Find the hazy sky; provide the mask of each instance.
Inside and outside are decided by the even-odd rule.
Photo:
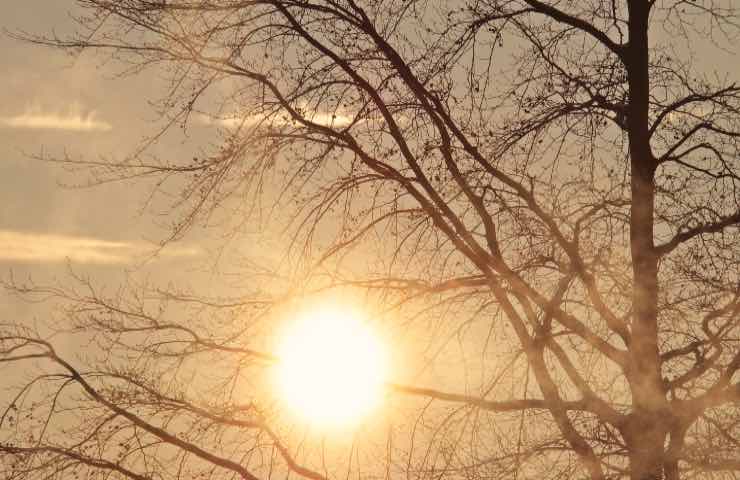
[[[62,52],[22,43],[4,35],[0,37],[1,64],[4,74],[0,78],[0,210],[0,260],[3,264],[30,261],[28,250],[38,251],[39,261],[48,261],[70,249],[78,248],[88,253],[101,253],[109,247],[104,241],[120,242],[140,239],[136,227],[137,191],[112,184],[103,189],[87,190],[59,188],[58,182],[72,179],[52,165],[30,160],[27,155],[45,153],[58,156],[65,152],[90,158],[103,154],[115,154],[130,150],[146,129],[145,122],[148,109],[145,96],[135,94],[146,90],[145,78],[130,78],[124,81],[111,78],[113,71],[100,66],[101,61],[86,57],[75,59]],[[1,22],[5,31],[64,32],[72,28],[67,12],[74,4],[63,0],[34,0],[26,2],[2,2],[0,9]],[[86,260],[102,262],[106,255],[89,255]],[[56,254],[44,250],[52,244],[60,245]],[[65,236],[56,240],[43,237],[50,234]],[[16,241],[22,242],[24,249],[17,249]]]
[[[60,182],[84,181],[84,176],[67,174],[58,167],[29,159],[28,155],[46,154],[59,157],[67,152],[71,157],[93,159],[100,155],[122,157],[139,145],[143,137],[156,129],[154,112],[148,101],[158,98],[162,84],[154,70],[121,79],[117,74],[122,67],[88,53],[75,59],[59,51],[20,42],[3,33],[0,37],[0,65],[4,74],[0,78],[0,270],[24,271],[33,266],[43,265],[45,271],[68,258],[82,264],[97,265],[127,263],[132,255],[142,249],[144,240],[160,240],[165,232],[155,227],[152,217],[138,216],[147,186],[139,183],[111,184],[95,189],[66,189],[59,186]],[[75,27],[69,16],[76,6],[72,0],[0,1],[0,26],[5,32],[66,33]],[[160,143],[153,153],[164,155],[194,155],[199,146],[214,139],[215,130],[193,125],[189,140],[179,137]],[[734,65],[715,48],[710,48],[711,55],[696,55],[696,61],[707,64],[708,69]]]
[[[28,156],[41,154],[59,157],[66,153],[75,158],[94,159],[100,155],[121,157],[129,153],[155,128],[155,116],[148,101],[157,96],[158,78],[152,73],[118,79],[118,67],[104,63],[104,59],[90,55],[74,58],[62,52],[16,41],[7,32],[65,33],[74,27],[68,13],[76,6],[69,0],[0,1],[0,69],[3,73],[0,77],[0,277],[31,278],[41,283],[65,278],[68,261],[80,272],[90,273],[103,284],[114,285],[151,250],[154,242],[162,239],[166,231],[157,227],[152,215],[140,215],[147,186],[140,183],[110,184],[95,188],[62,188],[61,183],[84,182],[85,176],[73,175],[54,165],[34,160]],[[157,263],[156,274],[166,276],[176,257],[178,269],[183,267],[182,259],[197,260],[202,249],[193,238],[166,252]],[[0,316],[20,316],[27,320],[45,315],[44,306],[22,304],[1,293]],[[190,155],[203,138],[177,138],[159,145],[155,151],[169,155]],[[202,129],[191,133],[196,136],[215,133]]]
[[[73,173],[59,164],[41,161],[36,157],[86,159],[120,159],[132,153],[160,125],[150,102],[160,97],[166,85],[156,69],[132,76],[121,76],[122,66],[90,52],[77,57],[14,39],[12,34],[22,32],[65,35],[75,26],[69,15],[75,8],[74,0],[0,0],[0,161],[0,279],[34,279],[37,283],[66,282],[68,266],[93,278],[96,286],[115,291],[130,271],[160,283],[177,282],[177,286],[195,287],[202,296],[227,293],[233,277],[221,276],[219,282],[207,282],[210,272],[196,269],[200,264],[213,265],[209,246],[218,244],[222,229],[195,230],[152,261],[142,262],[169,230],[156,223],[172,221],[172,216],[156,216],[157,209],[166,210],[166,202],[145,206],[151,184],[141,180],[85,188],[86,172]],[[500,328],[489,349],[489,338],[462,322],[454,335],[440,336],[447,324],[437,326],[430,320],[431,327],[420,333],[399,323],[395,347],[412,359],[412,367],[434,365],[435,371],[412,372],[427,383],[460,392],[470,384],[486,384],[491,373],[505,364],[485,360],[518,356],[519,344],[512,341],[513,335]],[[166,158],[182,156],[187,159],[200,155],[200,148],[218,141],[216,128],[196,121],[185,135],[176,129],[150,150],[151,154]],[[26,304],[5,295],[0,286],[0,321],[31,322],[36,318],[49,321],[51,304]],[[736,55],[712,50],[713,54],[697,55],[697,65],[722,69],[737,77]],[[283,242],[265,249],[263,244],[244,242],[234,246],[248,254],[267,255],[282,248]],[[510,367],[508,378],[519,389],[517,368]],[[459,347],[449,362],[438,360]],[[710,51],[698,40],[691,48]],[[674,46],[679,53],[687,48],[679,42]],[[419,352],[405,346],[413,341]],[[472,336],[462,347],[464,334]],[[528,395],[528,375],[523,394]],[[70,340],[65,346],[77,348]],[[489,325],[479,325],[489,333]],[[470,352],[480,352],[480,360]]]
[[[33,155],[64,156],[94,160],[99,156],[121,158],[135,150],[144,137],[157,129],[156,115],[149,102],[159,97],[165,84],[155,69],[131,76],[120,77],[122,66],[90,52],[76,58],[59,51],[14,40],[8,33],[21,32],[64,35],[75,27],[69,13],[74,13],[74,0],[28,0],[24,2],[6,0],[0,3],[0,65],[3,73],[0,77],[0,275],[6,277],[11,270],[16,277],[33,276],[41,281],[63,273],[68,259],[78,268],[95,270],[96,278],[118,276],[137,263],[155,242],[165,237],[166,230],[157,226],[157,218],[151,210],[140,215],[150,185],[140,181],[92,188],[65,188],[59,184],[85,183],[85,173],[72,174],[55,165],[31,159]],[[195,122],[185,137],[177,132],[158,144],[151,152],[164,157],[197,155],[200,147],[217,140],[215,129]],[[690,45],[695,55],[694,62],[705,71],[720,70],[736,76],[737,64],[734,52],[723,52],[697,40]],[[156,271],[165,279],[178,258],[177,267],[182,268],[182,258],[197,259],[200,251],[207,248],[200,232],[196,231],[162,257]],[[679,55],[688,55],[687,45],[671,42]],[[657,40],[662,35],[657,25],[652,33]]]
[[[63,264],[66,258],[80,264],[97,266],[126,264],[165,236],[167,231],[157,225],[156,213],[166,204],[155,204],[146,214],[140,215],[151,184],[138,181],[92,188],[69,188],[86,181],[85,172],[73,174],[58,166],[29,158],[37,155],[92,160],[102,157],[120,159],[136,150],[146,136],[156,132],[160,124],[150,102],[160,96],[165,84],[155,70],[121,78],[122,66],[92,52],[74,58],[61,51],[18,41],[7,34],[21,32],[64,35],[75,27],[69,13],[74,13],[75,3],[70,0],[32,0],[24,2],[0,2],[0,26],[4,31],[0,38],[0,66],[4,73],[0,78],[0,270],[21,272],[41,266],[46,273],[56,264]],[[175,128],[171,135],[151,149],[150,153],[166,158],[197,155],[206,143],[217,141],[216,129],[195,122],[185,136]],[[164,257],[192,256],[198,232]]]
[[[159,259],[140,268],[140,261],[155,242],[163,239],[168,231],[157,226],[157,216],[151,211],[140,213],[150,185],[139,181],[88,188],[67,188],[59,183],[85,182],[84,171],[73,175],[59,166],[29,158],[35,155],[92,159],[100,156],[120,158],[134,151],[145,136],[156,130],[158,123],[150,101],[159,98],[165,85],[156,70],[122,78],[118,75],[122,67],[90,52],[79,57],[72,57],[60,51],[14,40],[8,33],[21,32],[63,35],[75,27],[68,14],[76,7],[73,0],[29,0],[24,2],[0,0],[0,26],[6,32],[0,36],[0,66],[6,75],[0,76],[0,278],[32,279],[42,284],[55,281],[66,284],[68,261],[76,272],[89,273],[95,284],[112,290],[125,281],[124,276],[133,269],[138,277],[151,276],[162,283],[176,281],[177,285],[198,288],[198,293],[225,294],[230,285],[243,294],[233,279],[220,277],[218,282],[207,282],[210,273],[194,268],[212,265],[209,246],[221,243],[218,237],[211,244],[205,234],[217,237],[220,229],[192,232],[174,247],[169,247]],[[177,131],[155,147],[153,153],[163,156],[196,155],[204,145],[219,141],[214,127],[195,123],[185,137]],[[25,304],[0,292],[0,316],[22,322],[48,319],[50,304]],[[234,246],[251,256],[261,257],[282,249],[273,245],[266,249],[252,241]]]

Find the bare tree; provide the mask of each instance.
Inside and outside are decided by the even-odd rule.
[[[169,74],[171,88],[160,104],[167,128],[197,122],[220,126],[224,141],[200,159],[150,158],[143,153],[105,163],[59,160],[88,168],[93,182],[153,177],[178,189],[170,243],[219,212],[244,223],[266,214],[284,225],[305,286],[357,288],[392,306],[396,320],[433,329],[428,362],[452,369],[441,385],[389,385],[414,419],[388,432],[372,467],[351,456],[345,474],[416,478],[630,478],[634,479],[735,478],[740,474],[740,235],[739,159],[740,91],[733,78],[701,65],[737,40],[740,10],[731,0],[472,0],[465,2],[406,0],[81,0],[78,37],[25,39],[73,51],[107,52],[133,69],[152,68]],[[256,397],[241,405],[233,392],[241,378],[256,382],[273,357],[258,342],[287,290],[251,289],[242,298],[217,301],[188,293],[136,287],[107,297],[89,280],[78,277],[76,287],[54,288],[9,284],[18,293],[64,299],[68,335],[81,335],[101,346],[83,360],[66,360],[49,338],[18,323],[2,326],[2,365],[15,370],[37,365],[40,373],[13,383],[14,396],[1,420],[4,478],[75,478],[73,471],[132,478],[266,478],[287,472],[317,480],[344,474],[278,424],[275,411]],[[210,390],[207,395],[193,387],[196,378]],[[265,276],[256,266],[243,275]]]

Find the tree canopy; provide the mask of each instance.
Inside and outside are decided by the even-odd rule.
[[[80,54],[91,51],[124,65],[128,74],[151,68],[168,79],[169,90],[157,99],[164,126],[132,154],[106,161],[60,158],[57,162],[84,168],[91,183],[155,179],[154,190],[171,194],[168,213],[172,226],[162,248],[216,217],[228,219],[235,237],[248,225],[275,236],[276,254],[291,261],[281,272],[249,264],[240,271],[247,287],[239,298],[213,299],[180,290],[131,286],[109,297],[83,276],[64,286],[6,285],[18,294],[59,299],[65,312],[53,337],[17,321],[0,325],[0,368],[35,371],[11,385],[13,396],[0,421],[3,477],[11,479],[71,478],[86,473],[130,479],[219,478],[265,479],[288,475],[320,480],[345,476],[426,479],[566,478],[617,479],[736,478],[740,469],[740,176],[740,92],[736,70],[717,59],[732,56],[739,34],[740,10],[731,0],[355,0],[79,0],[78,33],[67,37],[21,34],[25,40]],[[335,289],[365,293],[393,331],[408,333],[427,372],[387,387],[396,409],[359,437],[341,460],[316,441],[300,437],[263,394],[265,370],[276,358],[263,348],[281,308],[294,296]],[[218,127],[220,139],[193,158],[151,157],[146,149],[169,129],[197,124]],[[71,360],[54,345],[61,335],[94,337],[95,353]],[[234,385],[250,384],[248,395]]]

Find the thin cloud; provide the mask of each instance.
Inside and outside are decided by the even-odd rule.
[[[220,126],[228,128],[236,128],[256,125],[262,123],[266,125],[279,126],[297,123],[293,119],[285,116],[280,116],[252,115],[245,117],[232,116],[224,117],[216,117],[203,114],[198,114],[195,118],[196,122],[203,125],[209,125]],[[343,127],[349,125],[353,122],[353,118],[346,115],[315,112],[311,115],[307,115],[306,119],[319,125],[330,127]]]
[[[33,233],[4,230],[0,230],[0,260],[34,263],[47,263],[69,261],[80,263],[105,264],[123,264],[133,262],[152,251],[152,246],[143,243],[119,242],[89,237]],[[171,246],[162,250],[159,256],[170,257],[189,257],[201,254],[199,249],[195,248]]]
[[[25,112],[21,114],[13,116],[0,116],[0,125],[10,128],[25,129],[46,129],[72,131],[108,131],[113,128],[111,124],[103,120],[97,119],[97,112],[93,110],[85,113],[79,105],[73,105],[65,111],[45,111],[39,107],[33,107],[27,108]]]

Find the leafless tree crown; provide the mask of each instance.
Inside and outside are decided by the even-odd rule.
[[[131,73],[150,68],[169,78],[169,89],[159,101],[164,127],[131,156],[103,162],[57,159],[68,166],[83,167],[92,183],[153,178],[157,188],[173,190],[171,243],[214,216],[229,217],[235,230],[253,221],[285,229],[279,245],[300,262],[300,283],[314,289],[343,288],[366,292],[382,304],[397,328],[414,332],[420,358],[440,374],[419,376],[421,384],[389,384],[390,409],[372,434],[360,435],[344,462],[290,430],[273,404],[256,393],[273,358],[260,342],[291,289],[257,288],[268,272],[252,266],[243,271],[251,286],[239,299],[211,299],[185,291],[135,285],[109,296],[84,276],[58,288],[8,282],[15,293],[62,301],[55,337],[6,319],[0,326],[0,368],[13,373],[0,422],[0,476],[9,479],[116,478],[145,479],[238,478],[253,480],[288,475],[320,480],[345,476],[421,479],[573,478],[654,480],[698,477],[728,479],[740,476],[740,235],[740,159],[740,90],[733,72],[711,62],[737,48],[740,8],[731,0],[220,0],[79,0],[78,33],[69,38],[23,35],[26,40],[79,53],[90,50],[113,57]],[[218,127],[222,142],[196,158],[151,158],[146,147],[177,125]],[[86,355],[70,359],[55,342],[66,336],[91,342]]]

